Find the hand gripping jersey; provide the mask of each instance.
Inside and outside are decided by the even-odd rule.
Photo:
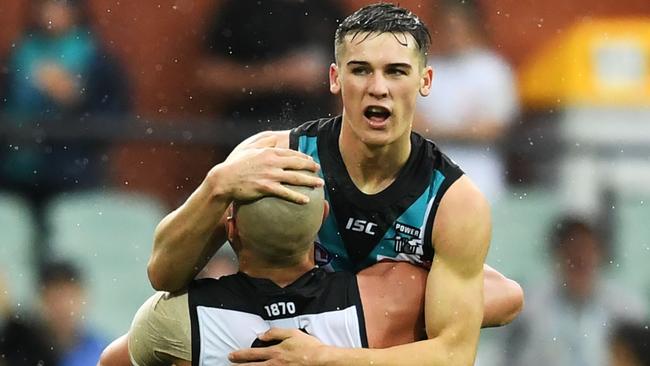
[[[381,260],[407,261],[420,266],[429,267],[434,254],[431,244],[431,233],[438,205],[447,189],[463,174],[462,170],[440,151],[432,141],[423,138],[415,132],[411,134],[411,152],[407,162],[394,182],[380,193],[368,195],[360,191],[351,180],[342,159],[338,142],[343,117],[337,117],[308,122],[292,130],[290,134],[290,147],[313,157],[321,166],[320,176],[324,179],[326,200],[330,203],[331,211],[318,234],[315,254],[317,263],[325,269],[336,271],[345,270],[357,272]]]
[[[348,272],[329,273],[319,268],[315,268],[302,276],[289,286],[282,288],[269,280],[250,277],[242,273],[216,279],[205,279],[192,282],[188,293],[190,312],[192,339],[192,366],[230,365],[226,356],[234,350],[256,346],[265,346],[256,336],[274,327],[296,328],[316,337],[325,344],[343,347],[368,347],[364,317],[356,276]]]

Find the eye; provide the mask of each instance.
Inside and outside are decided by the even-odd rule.
[[[400,68],[391,68],[387,70],[387,73],[390,75],[408,75],[408,73],[404,70]]]
[[[368,68],[364,67],[355,67],[351,70],[354,75],[367,75],[369,72]]]

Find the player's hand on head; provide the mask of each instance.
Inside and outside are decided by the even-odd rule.
[[[237,145],[232,151],[229,157],[235,155],[242,150],[253,148],[278,147],[287,147],[282,144],[283,133],[287,133],[284,131],[265,131],[252,136],[246,139]]]
[[[241,366],[266,365],[284,365],[293,366],[314,365],[319,363],[319,356],[325,352],[327,347],[316,338],[298,329],[273,328],[258,337],[262,342],[268,342],[281,341],[276,345],[268,347],[243,349],[233,352],[229,355],[229,360],[235,364]]]
[[[321,168],[311,157],[300,152],[291,149],[268,147],[259,147],[253,143],[234,152],[221,164],[215,167],[215,172],[218,176],[217,180],[227,194],[234,200],[251,200],[266,196],[276,196],[299,203],[307,203],[309,198],[285,186],[285,184],[300,186],[316,187],[325,184],[321,178],[309,175],[301,171],[309,171],[316,172]],[[264,144],[263,140],[258,143]]]

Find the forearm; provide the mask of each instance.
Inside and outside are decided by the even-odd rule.
[[[162,220],[155,231],[153,250],[148,267],[148,273],[152,286],[157,290],[174,292],[186,286],[202,268],[213,254],[226,239],[225,230],[221,223],[221,219],[232,201],[227,194],[220,190],[219,174],[213,169],[185,203]]]
[[[318,364],[322,366],[365,366],[369,365],[378,366],[411,366],[409,365],[418,366],[424,365],[431,366],[459,366],[472,365],[474,361],[475,351],[469,348],[465,349],[458,347],[451,348],[440,338],[426,340],[384,349],[365,349],[335,348],[329,349],[325,352],[321,352],[322,358]]]
[[[501,326],[512,322],[522,310],[524,301],[523,291],[520,285],[516,282],[507,278],[486,264],[484,270],[484,313],[482,327],[492,327]]]

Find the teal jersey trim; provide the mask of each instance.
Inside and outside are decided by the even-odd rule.
[[[298,151],[310,156],[320,165],[320,158],[318,152],[317,137],[314,137],[303,135],[298,138]],[[319,175],[322,177],[323,176],[322,171],[319,171]]]
[[[343,263],[349,263],[349,259],[342,239],[338,228],[338,224],[334,215],[330,212],[319,231],[315,248],[315,257],[318,264],[325,269],[332,271],[337,271],[347,269],[340,264]],[[310,156],[320,165],[320,158],[318,152],[317,137],[303,135],[298,138],[298,151]],[[329,194],[327,189],[325,189],[325,199],[330,202]],[[324,178],[322,170],[318,172],[320,178]]]
[[[405,261],[428,269],[436,252],[432,244],[432,230],[439,205],[446,191],[463,174],[462,170],[440,151],[432,141],[424,139],[416,133],[411,134],[412,151],[397,179],[384,191],[371,195],[361,192],[352,181],[342,160],[338,145],[342,116],[310,121],[292,130],[290,134],[290,147],[310,156],[322,167],[318,175],[325,180],[325,198],[330,204],[330,213],[324,222],[316,238],[315,249],[316,264],[327,270],[336,271],[346,270],[357,272],[382,260]]]
[[[435,170],[429,187],[394,223],[367,258],[361,265],[361,268],[365,268],[375,263],[385,260],[406,261],[420,266],[429,264],[423,262],[422,258],[424,255],[424,247],[433,243],[426,243],[425,239],[426,227],[430,213],[436,197],[445,177],[440,171]]]

